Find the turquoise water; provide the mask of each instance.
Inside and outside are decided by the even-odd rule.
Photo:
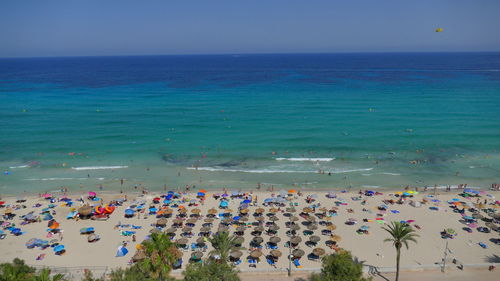
[[[374,54],[209,56],[12,59],[0,60],[0,168],[6,172],[0,178],[0,187],[4,193],[51,190],[66,186],[74,190],[102,185],[107,189],[129,189],[141,184],[151,189],[173,188],[191,184],[206,188],[249,188],[261,183],[281,188],[300,186],[307,188],[383,187],[424,186],[467,183],[471,186],[487,187],[500,179],[500,53],[487,54]]]

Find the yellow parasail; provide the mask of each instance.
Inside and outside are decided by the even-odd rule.
[[[437,32],[441,32],[444,30],[442,28],[438,28],[434,31]]]

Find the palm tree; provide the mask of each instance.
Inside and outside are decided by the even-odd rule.
[[[392,242],[396,250],[396,277],[395,281],[398,281],[399,277],[400,259],[401,248],[404,244],[407,249],[409,248],[408,242],[411,241],[417,243],[415,238],[419,236],[415,232],[412,227],[407,224],[392,221],[390,226],[382,228],[389,233],[391,237],[384,240],[384,242]]]
[[[0,281],[12,281],[27,280],[35,271],[35,269],[25,264],[23,260],[15,258],[12,263],[6,263],[0,264]]]
[[[230,235],[227,231],[217,233],[208,239],[214,249],[210,253],[210,255],[219,255],[221,261],[225,263],[228,261],[229,255],[231,251],[237,248],[236,237],[234,235]]]
[[[148,272],[151,276],[160,280],[165,280],[172,269],[172,265],[180,258],[182,257],[182,253],[177,249],[176,245],[172,242],[167,234],[163,233],[153,233],[150,238],[142,243],[144,252],[147,257],[139,263],[139,268],[149,271]]]
[[[56,274],[52,276],[49,274],[51,274],[51,270],[47,268],[44,268],[38,273],[31,277],[33,278],[29,279],[31,281],[64,281],[66,280],[64,275],[62,274]]]

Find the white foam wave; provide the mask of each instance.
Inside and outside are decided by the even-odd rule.
[[[372,188],[377,189],[375,188],[380,188],[380,186],[374,185],[362,185],[362,187],[367,188]]]
[[[73,167],[70,169],[77,170],[100,170],[111,169],[115,169],[128,168],[128,166],[88,166],[86,167]]]
[[[31,166],[28,165],[22,165],[18,166],[14,166],[8,167],[11,169],[12,169],[27,168]]]
[[[402,174],[397,173],[383,172],[382,173],[378,173],[366,174],[367,173],[363,174],[362,175],[362,176],[366,176],[379,175],[388,175],[395,176],[399,176]]]
[[[335,158],[275,158],[275,160],[280,161],[299,161],[316,162],[329,162],[335,160]]]
[[[25,179],[23,180],[30,181],[56,181],[73,180],[85,180],[92,179],[103,180],[106,178],[34,178],[30,179]]]
[[[315,170],[291,170],[269,169],[232,169],[220,167],[197,167],[199,168],[191,167],[187,167],[187,169],[192,170],[210,171],[217,172],[231,172],[254,173],[319,173]],[[340,170],[334,170],[329,172],[334,174],[341,173],[345,173],[365,171],[369,171],[374,168],[367,168],[366,169],[362,169]],[[325,173],[329,173],[326,170]]]

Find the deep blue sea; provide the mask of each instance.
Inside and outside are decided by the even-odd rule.
[[[137,184],[151,189],[182,187],[187,184],[207,188],[254,188],[259,183],[277,188],[399,188],[407,186],[428,186],[466,183],[470,186],[485,187],[500,181],[500,53],[387,53],[380,54],[211,55],[199,56],[88,57],[0,59],[0,168],[3,172],[0,181],[0,193],[33,192],[57,189],[61,187],[92,189],[101,184],[108,189],[131,189]]]

